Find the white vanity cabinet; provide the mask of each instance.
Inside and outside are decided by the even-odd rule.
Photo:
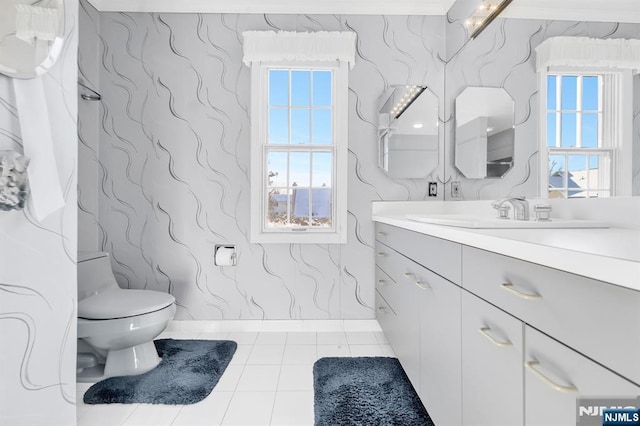
[[[458,244],[377,223],[376,259],[377,301],[377,317],[384,332],[431,417],[438,426],[461,425],[461,410],[460,287],[434,271],[459,280],[461,249]]]
[[[574,426],[576,422],[576,400],[580,397],[634,397],[640,393],[640,292],[491,252],[382,223],[376,223],[376,266],[378,317],[380,324],[436,425],[495,426]]]

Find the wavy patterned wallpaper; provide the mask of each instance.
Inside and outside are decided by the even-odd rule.
[[[428,179],[440,182],[438,199],[449,198],[451,181],[461,180],[463,199],[485,199],[511,195],[537,196],[537,89],[534,48],[546,38],[558,35],[586,35],[594,37],[631,37],[638,34],[640,25],[499,19],[477,39],[465,45],[460,27],[464,6],[460,0],[447,17],[172,14],[97,13],[83,3],[80,22],[87,22],[80,46],[80,74],[102,92],[105,101],[84,106],[80,112],[80,248],[112,252],[117,279],[123,287],[156,289],[173,293],[179,302],[178,319],[274,319],[373,318],[373,225],[370,219],[371,200],[425,200]],[[345,245],[256,245],[248,243],[249,209],[249,69],[242,65],[242,30],[352,30],[358,34],[357,64],[350,74],[349,116],[349,243]],[[426,83],[440,99],[441,117],[439,168],[426,180],[392,180],[376,167],[376,130],[377,98],[389,84]],[[453,167],[453,116],[455,97],[467,86],[503,86],[515,100],[516,133],[515,166],[503,179],[467,180]],[[221,243],[238,245],[239,266],[222,268],[213,266],[213,246]]]
[[[377,98],[389,84],[427,84],[441,97],[442,91],[444,17],[151,14],[96,13],[84,3],[80,14],[83,33],[80,49],[80,74],[99,88],[104,101],[87,107],[80,115],[81,157],[80,200],[81,248],[111,251],[117,279],[123,287],[153,289],[173,293],[179,306],[176,319],[341,319],[374,317],[373,224],[370,219],[371,200],[417,200],[426,198],[427,180],[390,180],[376,167]],[[357,62],[349,77],[349,241],[347,245],[286,244],[249,244],[249,69],[242,64],[241,31],[276,29],[305,31],[326,30],[350,30],[358,33]],[[214,244],[237,244],[239,265],[232,267],[213,266]]]
[[[2,339],[0,354],[0,425],[75,425],[76,301],[77,200],[76,193],[77,171],[77,149],[76,126],[77,100],[76,80],[77,72],[76,58],[78,30],[77,23],[78,0],[65,0],[66,13],[65,18],[66,40],[61,57],[51,71],[42,78],[51,121],[55,156],[66,206],[39,223],[29,209],[0,213],[0,335]],[[17,108],[11,79],[0,74],[0,150],[22,150],[23,145],[19,124],[20,112]]]

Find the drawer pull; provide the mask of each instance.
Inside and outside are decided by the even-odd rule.
[[[377,281],[378,285],[382,286],[386,286],[388,284],[386,280],[382,280],[382,279]]]
[[[417,287],[418,287],[423,290],[427,290],[431,289],[431,287],[428,283],[420,281],[416,281],[415,283]]]
[[[519,297],[524,299],[531,300],[535,300],[540,299],[543,297],[538,293],[527,293],[517,289],[515,287],[512,283],[504,283],[500,285],[502,288]]]
[[[380,231],[376,233],[378,234],[377,235],[381,237],[386,237],[387,235],[387,233],[385,232]]]
[[[543,382],[552,388],[558,391],[568,393],[578,393],[578,389],[572,385],[561,385],[556,383],[543,374],[543,373],[536,368],[540,365],[540,362],[536,360],[525,362],[525,367],[541,380]]]
[[[387,255],[386,253],[382,252],[378,252],[377,255],[379,257],[386,257]]]
[[[479,332],[495,345],[499,347],[505,347],[512,346],[512,342],[508,340],[500,340],[491,335],[489,332],[492,329],[489,327],[483,327],[479,329]]]
[[[388,312],[388,310],[384,307],[381,306],[377,308],[378,312],[382,314],[387,314]]]
[[[405,277],[406,278],[410,280],[416,280],[415,274],[408,272],[403,274]]]

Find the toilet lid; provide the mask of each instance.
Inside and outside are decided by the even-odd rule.
[[[99,320],[125,318],[145,314],[163,309],[175,302],[175,298],[169,294],[155,291],[145,290],[135,290],[109,289],[81,300],[78,304],[78,317],[84,319]]]

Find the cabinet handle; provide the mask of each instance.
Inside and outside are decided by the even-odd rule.
[[[386,257],[387,255],[386,253],[382,252],[378,252],[377,255],[379,257]]]
[[[427,290],[431,289],[431,287],[428,283],[420,281],[416,281],[415,284],[418,287],[423,290]]]
[[[382,286],[386,286],[388,284],[386,280],[381,280],[383,279],[379,280],[378,279],[377,283]]]
[[[406,278],[410,280],[415,280],[415,274],[408,272],[403,274],[405,277]]]
[[[383,314],[387,314],[388,312],[386,308],[381,306],[377,308],[378,312],[379,312]]]
[[[502,288],[519,297],[528,300],[535,300],[540,299],[543,297],[538,293],[537,292],[531,293],[527,293],[517,289],[515,287],[512,283],[506,283],[501,284]]]
[[[561,385],[556,383],[550,379],[541,372],[537,368],[540,364],[540,362],[536,360],[525,362],[525,367],[541,380],[543,382],[552,388],[558,391],[568,393],[578,393],[578,389],[572,385]]]
[[[377,235],[381,237],[386,237],[387,235],[387,233],[385,232],[380,231],[376,233],[378,234]]]
[[[512,346],[512,342],[508,340],[508,339],[504,341],[497,339],[488,332],[492,329],[489,327],[483,327],[479,329],[479,332],[495,345],[499,347],[505,347]]]

